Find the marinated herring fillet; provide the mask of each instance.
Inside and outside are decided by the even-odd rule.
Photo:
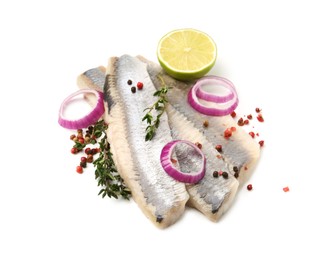
[[[105,119],[109,126],[107,132],[108,140],[111,145],[111,149],[116,166],[119,173],[131,191],[133,198],[147,217],[158,227],[164,228],[174,223],[180,218],[184,211],[186,203],[189,197],[186,191],[184,184],[177,181],[166,174],[162,168],[160,162],[160,153],[164,145],[172,140],[168,123],[167,114],[163,115],[155,137],[152,141],[146,142],[145,137],[146,123],[141,121],[145,113],[144,109],[151,105],[154,101],[153,93],[155,92],[155,87],[151,81],[146,69],[146,64],[135,58],[128,55],[124,55],[119,58],[115,57],[110,59],[104,87],[105,100],[107,101],[107,109],[105,115]],[[141,81],[144,85],[144,91],[137,90],[136,93],[132,93],[131,88],[133,86],[127,83],[129,79],[135,83]]]
[[[238,186],[238,182],[233,176],[234,174],[233,167],[239,165],[240,173],[239,181],[247,179],[259,156],[259,147],[250,136],[237,126],[233,119],[229,116],[225,117],[215,117],[219,122],[212,127],[210,123],[213,117],[199,118],[204,116],[192,109],[190,113],[197,113],[196,122],[190,121],[185,112],[175,108],[177,103],[173,105],[167,105],[167,112],[172,135],[173,139],[181,139],[188,140],[192,142],[198,142],[202,144],[202,150],[207,159],[207,170],[204,178],[198,184],[192,185],[185,185],[190,196],[189,205],[195,207],[212,220],[217,220],[229,207],[235,195]],[[173,87],[168,96],[170,103],[174,100],[174,95],[179,96],[183,103],[186,103],[186,95],[190,85],[173,79],[164,74],[159,66],[141,57],[138,58],[148,64],[148,71],[156,86],[160,86],[160,80],[156,77],[161,74],[167,85]],[[88,87],[97,89],[102,91],[104,79],[103,74],[99,74],[103,67],[99,67],[85,72],[79,76],[78,81],[79,87]],[[231,149],[224,149],[223,153],[219,154],[214,147],[214,143],[221,144],[226,147],[228,140],[223,137],[223,131],[229,126],[236,126],[237,130],[230,139],[231,143],[227,144]],[[213,142],[212,144],[204,134],[206,130],[202,123],[207,119],[209,123],[208,129],[210,133],[217,133],[216,138],[210,138]],[[229,179],[224,179],[223,177],[213,178],[213,170],[225,171],[229,173]],[[184,95],[178,92],[186,92]],[[242,147],[234,147],[242,145]]]
[[[210,219],[214,221],[219,219],[222,214],[228,209],[235,196],[238,186],[238,181],[230,174],[227,179],[222,177],[216,178],[213,177],[213,171],[215,170],[225,172],[230,172],[228,166],[224,161],[217,158],[219,154],[206,139],[201,132],[197,130],[191,122],[190,122],[170,105],[167,105],[167,110],[169,122],[173,139],[179,139],[191,141],[192,143],[198,142],[202,144],[202,150],[206,157],[206,173],[203,179],[199,183],[192,185],[186,185],[186,188],[190,196],[189,205],[195,207]],[[99,80],[96,77],[91,79],[91,75],[96,75],[92,73],[88,73],[94,69],[87,71],[78,78],[80,80],[88,79],[83,82],[94,82]],[[86,84],[78,84],[81,86],[86,86]],[[94,85],[88,84],[89,88]]]

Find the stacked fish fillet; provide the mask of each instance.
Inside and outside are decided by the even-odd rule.
[[[248,179],[259,157],[259,146],[242,128],[237,126],[231,116],[214,117],[201,114],[192,108],[187,101],[187,95],[192,84],[178,81],[165,74],[160,66],[141,57],[124,56],[110,58],[107,68],[101,67],[88,70],[78,77],[78,87],[83,88],[89,88],[104,92],[105,98],[105,120],[109,125],[107,132],[108,139],[116,166],[119,173],[131,191],[133,198],[147,217],[158,227],[165,228],[176,222],[184,212],[186,205],[196,208],[212,221],[217,221],[230,206],[241,183]],[[204,178],[196,184],[186,184],[175,180],[164,171],[160,163],[160,155],[162,148],[169,142],[177,139],[200,143],[206,159],[206,170]],[[142,121],[144,114],[144,109],[151,106],[157,99],[153,95],[161,86],[160,75],[168,87],[172,87],[168,95],[167,113],[162,114],[160,125],[152,141],[145,141],[147,123]],[[144,90],[131,93],[131,86],[126,82],[130,79],[134,82],[143,82]],[[236,127],[236,131],[229,140],[223,137],[223,133],[227,127]],[[228,173],[228,178],[219,177],[215,178],[212,173],[216,170]],[[222,145],[223,149],[221,154],[215,149],[215,145]],[[208,121],[208,128],[203,126],[204,121]]]

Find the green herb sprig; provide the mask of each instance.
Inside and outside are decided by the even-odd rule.
[[[99,157],[92,163],[96,167],[95,174],[95,178],[98,182],[98,186],[102,187],[98,195],[101,195],[103,198],[107,196],[110,198],[113,197],[117,199],[121,196],[123,198],[128,200],[130,198],[131,194],[130,190],[126,186],[122,178],[117,172],[112,156],[113,156],[110,150],[110,145],[107,140],[106,130],[108,126],[101,120],[96,124],[94,128],[97,131],[94,131],[95,135],[102,137],[98,143],[100,147],[100,152]]]
[[[162,77],[158,76],[162,83],[162,88],[154,93],[153,96],[158,97],[158,100],[151,106],[145,109],[144,111],[148,111],[144,116],[141,121],[146,121],[148,125],[146,128],[146,132],[145,141],[149,141],[152,140],[155,135],[157,128],[159,127],[160,121],[161,116],[162,116],[166,109],[166,105],[168,102],[167,97],[166,97],[168,92],[171,88],[166,85]],[[154,118],[152,114],[153,110],[157,111],[157,115],[155,119]]]

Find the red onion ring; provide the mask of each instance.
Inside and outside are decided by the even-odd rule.
[[[182,140],[175,140],[166,144],[163,148],[161,152],[160,159],[161,164],[166,173],[178,181],[186,183],[196,183],[201,180],[204,176],[205,175],[206,159],[204,155],[200,149],[195,145],[192,143],[188,141]],[[180,143],[184,143],[192,147],[201,155],[203,162],[201,169],[199,171],[195,172],[188,173],[180,171],[173,166],[171,159],[172,154],[175,147],[175,146]]]
[[[97,122],[104,113],[103,94],[102,92],[99,92],[95,90],[89,89],[82,89],[80,90],[75,92],[68,96],[62,103],[59,112],[59,116],[58,123],[63,127],[69,129],[79,129],[86,128],[91,125]],[[97,103],[96,105],[91,112],[82,118],[77,120],[69,120],[65,118],[64,119],[63,113],[65,108],[74,97],[81,94],[87,94],[85,93],[90,93],[94,94],[97,98]]]
[[[234,111],[238,105],[239,100],[234,86],[232,82],[224,78],[215,76],[206,76],[197,81],[195,84],[190,90],[188,94],[188,102],[194,109],[203,114],[213,116],[222,116],[227,115]],[[201,87],[207,84],[215,84],[220,85],[225,88],[229,91],[229,95],[218,95],[204,91]],[[221,108],[207,106],[201,103],[200,100],[203,100],[208,102],[212,102],[218,104],[222,106]]]

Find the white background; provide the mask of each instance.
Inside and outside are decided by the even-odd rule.
[[[161,1],[30,1],[2,1],[0,5],[1,126],[0,219],[0,259],[236,259],[322,259],[322,174],[322,100],[321,96],[322,82],[322,29],[323,19],[320,1]],[[123,54],[140,55],[157,62],[156,49],[159,39],[170,30],[187,27],[199,29],[209,34],[217,42],[218,58],[212,73],[230,79],[236,86],[240,99],[239,113],[249,114],[258,106],[262,108],[265,122],[256,126],[265,142],[260,161],[249,182],[255,187],[251,193],[246,190],[246,183],[240,190],[232,207],[218,223],[211,222],[195,210],[188,209],[180,221],[166,230],[159,230],[148,221],[133,201],[127,202],[104,199],[97,196],[99,189],[90,168],[81,176],[74,171],[80,157],[71,155],[70,132],[57,124],[59,106],[66,96],[77,90],[76,77],[89,68],[106,64],[109,57]],[[290,192],[282,192],[284,186],[289,186]]]

